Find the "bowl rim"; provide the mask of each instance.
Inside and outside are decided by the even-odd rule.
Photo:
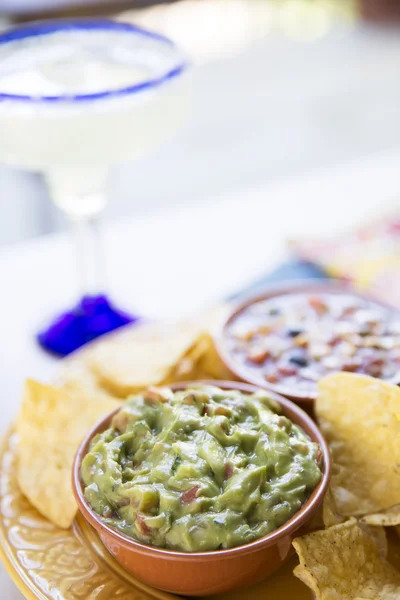
[[[213,335],[214,343],[219,357],[232,375],[242,381],[276,393],[304,406],[312,406],[317,398],[317,391],[295,391],[290,387],[280,384],[272,384],[252,373],[238,361],[234,359],[225,342],[225,331],[238,314],[254,303],[280,296],[284,296],[299,293],[307,293],[348,294],[375,304],[400,316],[400,310],[395,306],[377,299],[372,295],[355,289],[350,282],[329,278],[325,279],[293,280],[268,286],[263,292],[250,295],[235,303],[224,316]],[[400,385],[400,375],[384,380],[395,385]]]
[[[174,390],[186,389],[192,385],[214,385],[223,389],[235,389],[245,392],[252,393],[260,390],[268,392],[271,398],[278,402],[290,419],[294,416],[298,425],[307,433],[312,440],[318,444],[322,452],[322,477],[308,499],[296,513],[282,525],[270,533],[251,542],[226,549],[201,552],[189,552],[177,551],[144,544],[128,536],[105,524],[90,506],[84,497],[80,475],[80,466],[94,435],[105,430],[113,416],[121,409],[121,405],[98,421],[87,434],[79,446],[74,459],[72,474],[72,483],[74,495],[80,511],[84,517],[98,532],[102,531],[124,546],[143,554],[167,558],[188,561],[195,559],[219,559],[246,554],[271,546],[283,539],[289,534],[300,528],[312,515],[322,502],[328,487],[331,473],[331,457],[327,443],[317,425],[305,411],[291,401],[273,392],[252,384],[223,380],[201,380],[175,383],[167,386]]]

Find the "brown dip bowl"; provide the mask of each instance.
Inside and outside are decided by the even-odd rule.
[[[304,430],[314,442],[319,443],[322,453],[322,478],[305,504],[291,519],[271,533],[248,544],[224,550],[188,553],[159,548],[143,544],[107,526],[92,509],[85,499],[80,474],[81,463],[88,450],[93,436],[107,429],[113,416],[120,407],[104,418],[90,431],[78,449],[73,466],[73,489],[78,506],[85,519],[96,530],[107,549],[122,566],[140,580],[149,585],[172,593],[195,596],[213,595],[238,589],[260,582],[286,562],[293,552],[291,543],[293,538],[311,530],[328,485],[331,467],[329,450],[317,426],[305,412],[290,401],[270,392],[271,397],[280,404],[285,415]],[[234,389],[251,393],[260,388],[240,383],[225,381],[208,381],[195,383],[213,384],[224,389]],[[175,390],[185,389],[190,386],[190,381],[170,386]]]
[[[214,337],[215,345],[220,358],[234,379],[255,385],[274,392],[292,400],[303,407],[308,413],[313,414],[313,407],[318,391],[310,391],[298,390],[280,383],[273,384],[268,382],[260,375],[248,368],[240,361],[235,359],[228,348],[225,339],[225,332],[239,314],[251,305],[261,301],[281,296],[296,294],[312,294],[316,293],[333,294],[347,294],[374,304],[398,314],[398,309],[365,294],[359,293],[352,288],[350,284],[333,280],[324,280],[320,281],[310,280],[304,281],[294,281],[269,287],[263,294],[252,296],[235,305],[225,317]],[[391,383],[400,384],[400,377],[386,380]]]

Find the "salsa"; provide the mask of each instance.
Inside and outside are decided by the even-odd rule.
[[[250,373],[267,382],[306,392],[315,392],[318,380],[329,373],[343,371],[360,373],[387,380],[400,376],[400,318],[398,314],[378,304],[350,294],[334,293],[301,294],[297,293],[279,296],[251,304],[238,313],[225,330],[225,340],[232,357]]]
[[[252,541],[276,529],[298,512],[321,478],[319,445],[310,440],[303,430],[281,414],[280,406],[263,391],[247,394],[234,390],[227,391],[213,386],[198,386],[175,392],[168,388],[153,388],[129,399],[113,419],[110,428],[94,437],[81,466],[81,475],[86,500],[108,525],[143,543],[186,552],[201,552],[233,547]]]

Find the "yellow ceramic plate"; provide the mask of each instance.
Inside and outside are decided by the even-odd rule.
[[[183,600],[176,596],[158,591],[143,584],[125,572],[105,549],[97,535],[81,517],[77,517],[70,530],[62,530],[53,525],[38,513],[21,493],[16,480],[16,464],[17,458],[16,437],[11,429],[0,448],[0,557],[14,582],[28,600]],[[219,596],[217,600],[311,600],[313,596],[309,589],[291,574],[298,560],[294,558],[263,584],[236,593]],[[63,383],[105,394],[104,390],[99,389],[83,359],[90,350],[90,344],[84,353],[80,351],[71,359],[64,361],[64,371],[61,378]],[[395,533],[389,558],[400,568],[400,544]],[[122,335],[134,335],[127,329]]]
[[[0,457],[0,552],[3,563],[15,583],[28,600],[173,600],[178,597],[148,587],[127,574],[108,553],[93,530],[78,516],[70,530],[64,530],[57,528],[40,515],[21,494],[15,477],[17,456],[15,436],[12,431],[4,439]],[[294,560],[261,585],[243,592],[218,597],[225,600],[290,600],[309,600],[312,596],[308,589],[291,574],[295,564]]]
[[[176,596],[158,591],[143,584],[125,572],[107,552],[96,534],[81,517],[77,517],[70,530],[63,530],[54,526],[37,512],[20,492],[15,476],[17,456],[15,435],[12,430],[4,439],[0,452],[0,556],[8,572],[17,586],[28,600],[183,600]],[[298,560],[294,558],[279,571],[260,585],[235,593],[219,596],[217,600],[312,600],[312,592],[291,574]],[[400,542],[394,533],[389,537],[391,562],[400,568]]]

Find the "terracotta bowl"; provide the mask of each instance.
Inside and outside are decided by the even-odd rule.
[[[80,475],[80,465],[89,448],[93,436],[103,431],[108,427],[113,416],[119,409],[102,419],[88,434],[82,443],[76,455],[73,470],[73,485],[75,497],[81,512],[90,525],[94,527],[107,549],[125,569],[143,582],[159,589],[179,594],[201,596],[222,593],[238,589],[258,582],[265,578],[286,562],[293,552],[291,542],[294,537],[304,533],[312,528],[312,520],[318,511],[327,488],[330,474],[330,457],[328,448],[317,426],[307,414],[291,402],[271,392],[271,396],[281,405],[284,414],[295,423],[302,427],[312,440],[319,444],[323,455],[322,467],[323,475],[320,482],[300,511],[278,529],[265,536],[245,545],[219,551],[187,553],[163,549],[140,543],[105,525],[85,500]],[[236,389],[251,393],[260,388],[235,382],[209,381],[204,383],[216,385],[224,389]],[[184,389],[190,386],[190,382],[170,386],[175,390]]]
[[[275,384],[269,383],[260,375],[249,369],[239,361],[234,358],[229,350],[225,341],[225,331],[238,314],[251,305],[257,302],[280,296],[301,293],[349,294],[373,303],[386,309],[399,313],[395,307],[383,303],[365,294],[361,294],[354,290],[350,284],[329,280],[306,280],[290,282],[272,286],[261,295],[252,296],[235,305],[224,319],[215,335],[214,339],[218,354],[233,378],[270,390],[292,400],[303,407],[308,412],[313,415],[313,405],[318,392],[297,390],[279,383]],[[399,385],[400,377],[388,381]]]

